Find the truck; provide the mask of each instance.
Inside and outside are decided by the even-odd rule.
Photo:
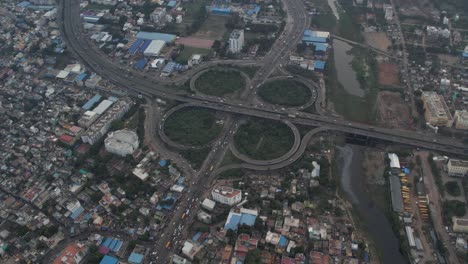
[[[186,209],[188,210],[184,213],[187,215],[189,215],[190,209]]]
[[[171,244],[171,243],[172,242],[168,241],[165,246],[165,248],[169,248]]]
[[[181,219],[185,219],[186,215],[186,213],[183,213],[182,217],[181,218]]]
[[[288,114],[288,117],[292,118],[296,118],[296,115],[294,114]]]
[[[213,164],[210,168],[210,172],[213,171],[214,167]]]

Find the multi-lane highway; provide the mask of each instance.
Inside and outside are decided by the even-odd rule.
[[[273,46],[271,51],[261,61],[247,62],[232,61],[228,63],[255,64],[262,66],[251,80],[250,86],[245,89],[241,97],[245,100],[220,99],[216,97],[201,95],[194,95],[168,90],[162,85],[183,83],[190,77],[180,77],[176,79],[163,79],[146,76],[121,67],[115,64],[94,48],[82,33],[79,12],[79,0],[60,0],[60,6],[59,19],[64,39],[70,48],[82,62],[98,74],[118,85],[131,91],[153,98],[157,97],[175,100],[206,108],[237,114],[290,122],[310,126],[356,134],[424,148],[437,150],[455,154],[465,154],[467,146],[450,138],[422,134],[409,131],[393,130],[375,127],[364,124],[347,122],[330,117],[311,114],[269,105],[264,106],[248,102],[245,98],[252,98],[256,87],[265,81],[278,65],[286,62],[290,52],[300,40],[302,32],[309,24],[302,1],[298,0],[283,1],[288,14],[287,23],[283,32]],[[211,168],[219,165],[227,145],[238,126],[235,118],[228,117],[225,123],[225,129],[197,174],[189,177],[191,184],[188,194],[183,197],[175,211],[167,221],[167,226],[161,234],[158,241],[155,245],[156,258],[161,262],[168,262],[170,252],[174,246],[180,243],[181,239],[187,231],[188,226],[187,222],[193,219],[193,213],[198,206],[197,198],[201,196],[210,186],[215,176]],[[294,155],[299,155],[310,137],[317,131],[313,131],[301,140],[301,145]],[[209,62],[197,70],[215,65],[220,62]],[[180,218],[186,210],[191,210],[190,215],[184,219]],[[167,242],[171,242],[170,247],[166,249]],[[281,165],[288,163],[284,161]]]
[[[215,97],[200,95],[190,95],[167,90],[153,80],[128,74],[126,70],[112,63],[100,53],[93,49],[88,41],[81,37],[81,23],[79,15],[79,6],[76,1],[62,1],[63,32],[69,46],[89,67],[102,76],[127,89],[153,97],[161,97],[194,104],[199,106],[240,114],[276,119],[290,119],[291,122],[316,126],[326,126],[330,129],[372,137],[405,144],[457,154],[464,154],[468,147],[458,141],[438,135],[425,135],[413,132],[372,127],[365,124],[355,123],[350,123],[340,120],[336,121],[331,117],[327,117],[299,112],[299,118],[290,118],[291,110],[271,107],[264,107],[245,104],[231,100],[221,100]],[[288,23],[283,34],[275,44],[262,63],[267,66],[261,68],[253,79],[251,83],[262,83],[266,77],[272,72],[278,63],[287,58],[289,50],[297,43],[300,37],[301,23],[303,18],[299,16],[295,24],[300,28],[298,32]],[[297,0],[288,2],[289,6],[301,1]],[[252,93],[254,89],[249,87],[245,93]]]

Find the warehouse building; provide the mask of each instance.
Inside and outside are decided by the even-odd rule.
[[[161,40],[152,40],[148,46],[143,52],[144,56],[158,56],[161,52],[165,45],[165,41]]]
[[[424,104],[424,108],[425,112],[424,113],[426,122],[433,126],[444,126],[451,127],[453,122],[453,118],[443,97],[435,92],[423,92],[421,97]]]
[[[97,113],[95,114],[102,115],[113,103],[113,102],[109,100],[103,100],[99,105],[92,110],[92,112]]]
[[[109,133],[107,137],[104,142],[105,144],[106,151],[123,157],[127,155],[132,155],[139,145],[138,137],[136,133],[132,131],[126,130],[120,130]]]

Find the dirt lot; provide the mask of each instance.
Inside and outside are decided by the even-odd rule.
[[[382,62],[378,64],[379,72],[379,84],[389,86],[397,86],[400,84],[399,79],[399,70],[397,65],[393,63],[389,62]]]
[[[222,38],[226,30],[225,25],[227,18],[223,16],[220,16],[210,15],[206,20],[201,27],[192,37],[204,39],[217,40],[223,39]]]
[[[401,97],[399,93],[384,91],[378,94],[377,98],[377,102],[379,117],[379,123],[383,126],[390,128],[408,128],[410,120],[410,110]]]
[[[366,43],[375,48],[385,51],[391,46],[391,43],[384,32],[370,32],[366,33],[363,33]]]

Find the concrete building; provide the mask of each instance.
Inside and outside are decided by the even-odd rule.
[[[213,211],[215,207],[216,203],[213,201],[207,198],[205,198],[202,203],[203,204],[201,204],[203,208],[209,211]]]
[[[107,132],[110,127],[111,123],[116,120],[121,118],[130,108],[130,103],[123,100],[120,100],[113,105],[110,109],[89,128],[81,137],[83,142],[92,145],[99,141]]]
[[[78,121],[78,124],[83,127],[87,128],[91,126],[97,119],[100,116],[94,112],[90,111],[86,111],[83,115]]]
[[[161,7],[157,7],[150,15],[150,20],[156,24],[159,25],[163,25],[166,21],[166,9]]]
[[[103,100],[99,105],[92,110],[95,113],[99,115],[102,115],[113,103],[112,101],[108,100]]]
[[[182,250],[182,254],[189,258],[191,260],[193,260],[195,256],[202,248],[202,246],[197,245],[194,243],[190,241],[185,241]]]
[[[464,130],[468,130],[468,111],[465,110],[463,111],[456,110],[454,116],[454,120],[455,128],[458,129]]]
[[[120,156],[124,156],[133,154],[136,149],[138,148],[139,144],[138,137],[136,133],[132,131],[124,130],[120,130],[109,133],[107,137],[104,142],[105,144],[106,151]]]
[[[244,45],[244,31],[242,30],[236,29],[231,32],[229,39],[229,51],[232,53],[239,53],[242,49]]]
[[[468,233],[468,219],[464,218],[465,219],[454,217],[452,218],[453,226],[453,231],[459,233]]]
[[[468,161],[450,159],[447,165],[448,173],[449,176],[458,177],[463,177],[468,174]]]
[[[233,189],[232,187],[222,186],[223,187],[219,187],[212,190],[212,196],[213,200],[223,204],[229,205],[231,206],[236,204],[240,202],[242,198],[242,193],[241,191],[237,189]]]
[[[449,127],[452,126],[453,118],[447,105],[443,97],[435,92],[423,92],[421,97],[424,104],[424,108],[425,112],[424,113],[426,122],[433,126],[445,126]]]

